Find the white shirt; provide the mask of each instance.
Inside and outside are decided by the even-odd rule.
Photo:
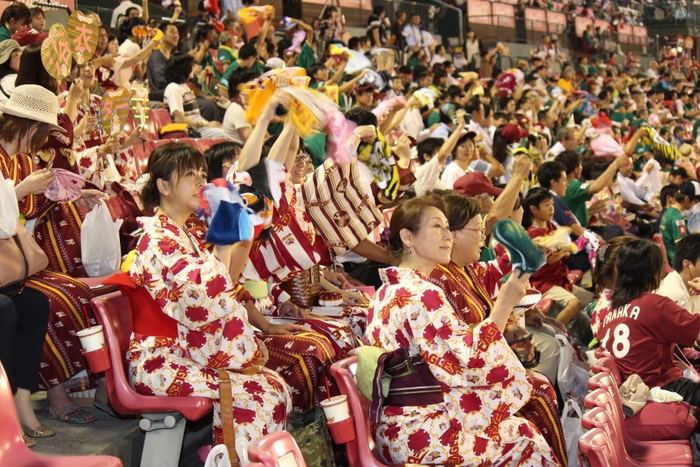
[[[246,143],[239,132],[239,129],[244,128],[251,128],[251,124],[247,121],[244,110],[237,102],[232,102],[226,111],[223,121],[223,131],[227,138],[233,141],[243,144]]]
[[[637,186],[632,179],[624,176],[618,172],[617,179],[620,189],[620,195],[622,196],[623,200],[633,204],[642,205],[646,204],[646,200],[647,192],[642,188]]]
[[[119,47],[118,51],[120,56],[125,57],[130,57],[136,55],[142,48],[136,43],[127,38]]]
[[[422,45],[427,58],[431,57],[429,46],[435,41],[432,35],[427,31],[423,30],[418,26],[409,23],[403,28],[407,46],[411,47],[417,45]]]
[[[457,163],[453,161],[445,167],[440,179],[445,189],[453,189],[456,181],[458,179],[472,170],[466,169],[462,169]]]
[[[127,0],[120,3],[113,11],[110,26],[113,29],[119,25],[117,23],[120,15],[125,15],[127,9],[132,8],[132,7],[137,8],[139,12],[140,17],[142,13],[142,7],[139,5],[130,1],[131,0]]]
[[[444,55],[434,55],[431,60],[430,62],[430,66],[432,67],[437,63],[443,63],[446,59]]]
[[[654,70],[652,68],[648,68],[650,69],[647,69],[646,73],[650,78],[654,79],[658,79],[659,77],[658,73]]]
[[[480,134],[484,136],[481,142],[486,148],[489,155],[492,155],[493,140],[490,133],[488,128],[484,128],[479,124],[473,120],[467,125],[467,129],[473,131],[478,135]]]
[[[174,116],[175,111],[180,111],[186,117],[199,122],[206,123],[208,122],[202,117],[195,97],[188,85],[184,83],[180,84],[175,83],[171,83],[165,88],[164,95],[164,103],[169,109],[170,113]]]
[[[696,314],[700,313],[700,296],[691,296],[686,285],[678,272],[674,270],[667,275],[661,282],[659,287],[654,293],[658,295],[666,297],[674,301],[677,305],[693,314]]]
[[[661,168],[659,162],[654,159],[650,159],[645,165],[640,176],[635,183],[639,187],[640,187],[648,193],[646,200],[650,202],[654,195],[660,193],[663,185],[660,179]],[[652,166],[651,173],[647,173],[647,167]]]
[[[552,160],[558,155],[566,150],[566,149],[562,144],[562,143],[558,141],[552,146],[546,154],[545,160]]]
[[[444,185],[440,179],[440,173],[443,169],[444,165],[439,162],[438,156],[435,156],[427,162],[416,169],[414,174],[416,178],[414,185],[416,196],[422,196],[434,189],[444,189]]]

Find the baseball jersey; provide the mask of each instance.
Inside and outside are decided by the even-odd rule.
[[[677,208],[670,206],[665,212],[660,223],[660,232],[667,251],[669,264],[673,266],[675,254],[675,243],[681,238],[687,235],[687,228],[685,219],[682,213]]]
[[[682,371],[673,362],[674,344],[691,347],[700,333],[700,315],[693,315],[677,305],[668,298],[653,294],[646,293],[628,304],[611,310],[603,318],[596,336],[602,336],[601,346],[611,353],[620,370],[622,379],[626,380],[631,374],[638,374],[647,386],[652,388],[657,386],[661,387],[682,377]]]
[[[562,199],[570,209],[584,228],[588,227],[589,214],[586,202],[590,200],[592,196],[588,191],[590,184],[579,180],[569,180],[566,192]]]
[[[544,294],[555,286],[560,286],[570,292],[573,288],[567,277],[568,270],[562,259],[551,264],[546,264],[531,276],[530,283],[539,291]],[[554,232],[557,228],[554,224],[548,221],[546,224],[547,228],[540,228],[536,226],[530,226],[527,230],[528,235],[533,239],[539,237],[549,235]]]

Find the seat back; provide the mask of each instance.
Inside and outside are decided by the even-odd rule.
[[[625,426],[619,390],[615,384],[611,384],[606,388],[599,388],[589,393],[584,400],[586,407],[590,408],[599,407],[603,408],[607,413],[612,424],[613,433],[618,436],[614,439],[612,434],[610,435],[617,447],[618,440],[621,448],[618,452],[625,458],[629,459],[627,452],[628,434]]]
[[[331,367],[331,373],[341,393],[346,395],[356,431],[356,439],[346,444],[346,449],[349,467],[386,467],[377,454],[375,443],[372,437],[368,416],[369,401],[358,391],[354,374],[357,366],[357,356],[354,355],[335,363]]]
[[[132,328],[128,299],[119,292],[109,294],[93,298],[91,304],[98,322],[103,328],[105,343],[109,353],[111,368],[105,372],[107,391],[110,403],[116,412],[124,415],[133,414],[160,413],[179,412],[189,420],[197,420],[213,409],[211,400],[201,397],[168,397],[138,394],[130,385],[127,376],[128,363],[126,359],[126,352],[130,344]]]
[[[0,363],[0,409],[4,415],[5,422],[0,423],[0,465],[17,465],[15,462],[22,457],[27,457],[31,458],[32,454],[22,440],[21,433],[16,413],[11,386],[8,377]]]
[[[248,450],[248,456],[250,461],[260,463],[266,467],[307,467],[297,444],[291,434],[284,430],[272,432],[258,439],[249,445]]]
[[[607,389],[610,386],[616,384],[612,376],[609,372],[603,371],[592,376],[588,381],[588,389],[592,391],[599,388]]]
[[[611,415],[606,407],[598,406],[584,413],[582,417],[582,424],[585,429],[591,429],[595,428],[602,429],[608,436],[611,443],[611,446],[618,459],[626,453],[623,439],[620,432],[616,428]],[[615,465],[620,465],[623,463],[619,462]]]
[[[162,108],[158,109],[149,109],[149,116],[147,126],[148,128],[149,140],[153,141],[160,139],[160,131],[162,127],[171,123],[172,121],[169,110],[166,108]]]
[[[603,429],[595,428],[590,430],[581,436],[578,441],[579,449],[589,460],[590,467],[618,467],[617,457],[610,439]],[[573,464],[575,461],[569,461]]]
[[[612,378],[614,378],[614,383],[619,386],[623,383],[619,369],[616,363],[611,357],[607,356],[603,356],[594,362],[591,367],[594,373],[609,373]]]
[[[224,138],[197,138],[196,141],[196,145],[200,152],[204,153],[207,150],[212,146],[216,144],[229,141],[228,139]]]
[[[668,259],[668,255],[667,250],[662,237],[659,233],[655,233],[652,237],[653,242],[660,246],[663,254],[664,270],[664,275],[665,275],[673,271],[673,268],[669,264]]]

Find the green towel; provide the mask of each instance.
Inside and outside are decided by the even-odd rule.
[[[360,347],[357,352],[358,362],[356,372],[356,379],[358,388],[363,396],[369,400],[373,400],[373,386],[378,364],[378,359],[386,352],[378,347],[365,345]],[[385,398],[388,395],[391,382],[391,378],[382,378],[382,391]]]

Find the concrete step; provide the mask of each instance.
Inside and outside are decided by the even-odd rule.
[[[37,445],[32,451],[44,456],[76,456],[111,455],[121,459],[125,467],[139,467],[145,435],[138,427],[139,419],[121,419],[113,418],[93,407],[84,409],[98,417],[98,421],[83,425],[74,425],[47,418],[47,408],[46,392],[40,391],[31,396],[33,407],[41,423],[56,430],[57,434],[52,438],[37,439]],[[196,451],[202,446],[211,443],[211,415],[193,423],[188,421],[179,467],[202,467],[203,463],[199,458]]]

